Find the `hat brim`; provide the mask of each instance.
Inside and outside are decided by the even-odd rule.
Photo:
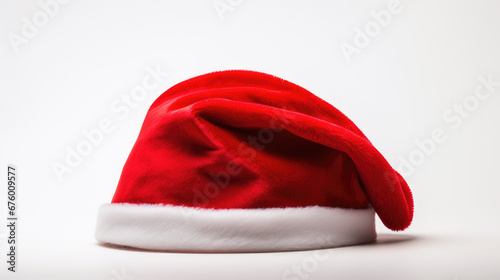
[[[375,211],[370,207],[362,209],[349,209],[314,206],[308,207],[301,207],[254,209],[206,209],[157,204],[137,204],[114,203],[102,205],[99,209],[95,237],[100,242],[143,249],[194,252],[256,252],[302,250],[338,247],[367,243],[376,239],[375,222]]]

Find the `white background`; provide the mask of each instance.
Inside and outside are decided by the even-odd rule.
[[[500,184],[498,180],[500,151],[500,86],[494,87],[489,97],[474,104],[474,93],[482,77],[500,81],[500,1],[400,1],[398,10],[384,26],[376,23],[368,43],[358,44],[358,52],[347,57],[340,47],[349,44],[356,48],[357,28],[363,30],[375,22],[372,13],[388,9],[389,1],[212,1],[71,1],[51,7],[52,14],[45,23],[41,3],[51,2],[0,0],[0,167],[5,171],[7,164],[15,164],[19,171],[18,202],[18,273],[9,273],[5,262],[7,230],[3,217],[0,229],[0,279],[382,279],[499,279],[500,234]],[[156,97],[175,83],[203,73],[226,69],[249,69],[276,75],[302,86],[337,107],[355,122],[396,169],[413,154],[414,170],[405,175],[415,198],[415,218],[411,227],[403,233],[392,233],[378,222],[379,241],[374,244],[318,251],[258,254],[189,254],[146,252],[106,248],[97,244],[93,236],[98,206],[111,200],[123,165],[135,140],[147,110]],[[86,138],[81,131],[96,129],[105,118],[112,122],[113,128],[86,156],[59,179],[53,168],[55,161],[64,164],[66,155]],[[123,101],[148,73],[146,69],[156,67],[169,74],[141,100],[128,107],[129,114],[120,113],[112,106],[124,106]],[[428,140],[436,129],[443,130],[446,138],[423,157],[416,142]],[[0,217],[6,216],[6,171],[1,172],[2,180]],[[471,110],[457,119],[454,108],[465,100]],[[213,4],[229,3],[231,10],[219,15]],[[30,24],[36,24],[27,37],[21,32]],[[285,274],[295,266],[306,274]],[[22,42],[11,40],[24,35]]]

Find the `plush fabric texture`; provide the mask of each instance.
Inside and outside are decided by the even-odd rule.
[[[413,202],[411,192],[406,182],[388,163],[356,125],[337,109],[301,87],[271,75],[250,71],[235,70],[210,73],[184,81],[167,90],[152,105],[148,112],[137,140],[123,169],[112,203],[117,204],[158,204],[209,209],[257,209],[319,206],[323,207],[361,209],[372,206],[384,224],[392,230],[403,230],[411,224],[413,213]]]
[[[167,205],[133,204],[103,204],[99,209],[96,237],[101,242],[152,250],[162,250],[192,252],[254,252],[281,251],[328,248],[371,242],[376,239],[375,224],[375,213],[372,208],[350,209],[314,206],[301,208],[233,209],[208,209]]]

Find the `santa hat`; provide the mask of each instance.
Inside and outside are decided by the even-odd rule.
[[[406,182],[389,164],[352,121],[331,105],[299,86],[271,75],[249,71],[223,71],[198,76],[175,85],[160,96],[152,105],[148,112],[137,140],[125,164],[112,203],[102,205],[99,210],[95,237],[101,242],[152,250],[223,252],[277,251],[334,247],[365,243],[375,240],[375,212],[390,230],[403,230],[410,225],[413,215],[413,202],[411,192]]]

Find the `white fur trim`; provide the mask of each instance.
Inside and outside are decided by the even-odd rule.
[[[96,231],[96,239],[101,242],[146,249],[160,250],[208,252],[245,252],[297,250],[327,248],[351,245],[369,242],[375,240],[375,213],[372,207],[361,209],[352,209],[321,207],[250,209],[206,209],[154,204],[104,204],[99,209]]]

